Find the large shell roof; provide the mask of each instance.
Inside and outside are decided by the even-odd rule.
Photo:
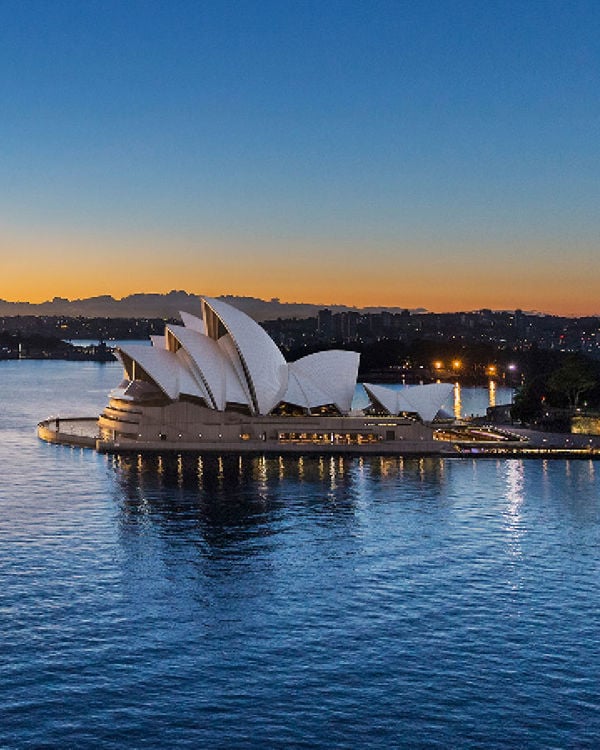
[[[290,364],[286,362],[281,352],[262,327],[244,313],[221,300],[205,297],[202,301],[202,319],[185,312],[181,314],[183,325],[166,325],[165,336],[152,336],[152,347],[137,345],[122,346],[118,352],[131,379],[133,372],[132,363],[137,363],[148,377],[173,401],[185,394],[202,398],[208,407],[221,411],[232,405],[247,407],[253,414],[268,414],[283,401],[308,410],[334,403],[342,413],[349,411],[356,384],[359,356],[356,352],[330,351],[310,355]]]
[[[267,414],[281,401],[287,386],[287,364],[281,352],[262,327],[243,312],[220,300],[205,297],[202,304],[204,321],[210,337],[216,340],[222,337],[223,329],[231,336],[249,386],[250,393],[255,411],[260,414]],[[215,326],[211,325],[212,316],[216,316]]]

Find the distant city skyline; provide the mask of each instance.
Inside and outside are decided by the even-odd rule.
[[[71,299],[107,294],[115,297],[180,289],[210,295],[232,294],[324,305],[422,307],[432,311],[520,308],[570,316],[600,315],[600,128],[600,5],[585,0],[488,3],[434,0],[416,4],[386,1],[279,2],[93,1],[20,2],[9,0],[0,6],[2,133],[0,197],[0,299],[40,302],[59,296]]]

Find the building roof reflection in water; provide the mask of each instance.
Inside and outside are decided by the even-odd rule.
[[[115,455],[111,461],[117,480],[122,526],[129,533],[142,532],[149,525],[167,537],[184,535],[195,539],[203,548],[224,554],[229,550],[256,552],[269,543],[269,538],[288,531],[285,520],[287,514],[317,524],[339,523],[354,535],[359,533],[366,502],[401,502],[411,497],[422,497],[422,484],[428,485],[427,495],[435,497],[443,481],[444,461],[438,458],[312,456],[164,455],[132,455]],[[254,543],[240,547],[251,536]],[[364,490],[365,482],[369,484],[368,499]]]

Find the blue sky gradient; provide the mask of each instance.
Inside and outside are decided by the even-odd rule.
[[[194,292],[252,294],[310,301],[425,306],[434,309],[470,309],[478,306],[535,308],[564,313],[598,313],[600,213],[600,4],[596,2],[258,2],[43,2],[7,0],[0,5],[0,168],[2,255],[8,260],[0,284],[0,298],[24,299],[186,289]]]

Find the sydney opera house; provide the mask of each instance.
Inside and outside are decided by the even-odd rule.
[[[360,354],[343,350],[322,351],[288,363],[277,346],[260,325],[239,310],[219,299],[203,298],[201,318],[181,312],[182,325],[167,324],[163,336],[152,336],[151,345],[133,344],[116,349],[124,368],[124,380],[110,393],[110,401],[99,418],[100,436],[98,449],[109,450],[113,447],[142,449],[247,450],[355,450],[367,452],[413,448],[422,451],[433,442],[433,420],[453,386],[441,383],[397,389],[364,383],[370,404],[362,410],[353,409]]]

